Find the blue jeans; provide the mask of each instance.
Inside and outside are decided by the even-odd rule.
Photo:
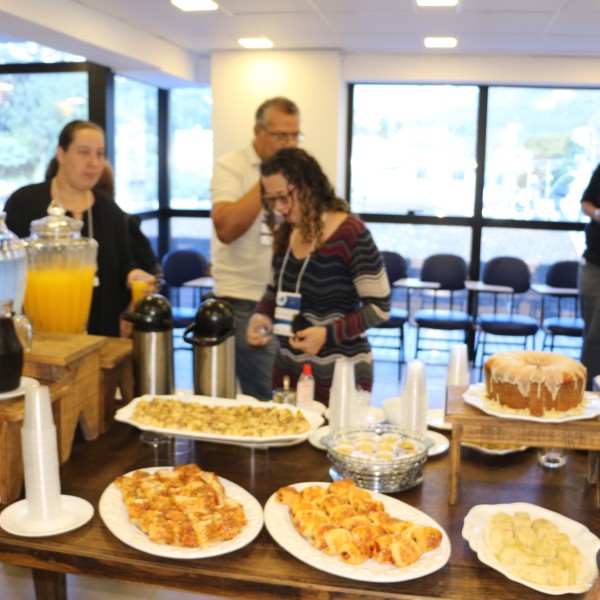
[[[227,299],[233,308],[235,323],[235,348],[236,374],[242,393],[263,400],[271,400],[273,393],[272,381],[274,360],[277,350],[277,343],[274,338],[267,347],[255,347],[249,346],[246,340],[246,332],[249,319],[256,305],[253,301],[233,299]]]
[[[593,378],[600,374],[600,267],[586,262],[581,266],[579,274],[579,282],[581,309],[584,322],[583,343],[582,347],[581,360],[588,372],[587,390],[593,390]]]

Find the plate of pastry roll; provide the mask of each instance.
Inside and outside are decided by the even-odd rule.
[[[332,482],[307,482],[290,485],[279,489],[268,500],[264,509],[265,525],[270,534],[278,544],[296,558],[320,570],[349,579],[378,583],[405,581],[424,576],[442,568],[450,557],[451,548],[448,536],[435,520],[412,506],[393,498],[357,487],[351,479],[342,479]]]
[[[465,517],[462,535],[483,563],[495,569],[510,579],[528,587],[549,595],[560,595],[568,593],[585,593],[599,574],[595,557],[600,548],[600,539],[585,526],[558,513],[527,503],[506,504],[474,506]]]

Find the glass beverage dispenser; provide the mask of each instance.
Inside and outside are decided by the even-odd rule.
[[[63,207],[51,205],[48,209],[48,217],[31,222],[31,236],[27,239],[28,269],[24,304],[26,314],[32,322],[34,332],[85,333],[90,310],[96,269],[97,243],[94,239],[81,237],[82,222],[66,216]]]
[[[25,242],[17,237],[14,233],[9,230],[5,223],[6,213],[2,212],[0,215],[0,301],[11,300],[13,310],[19,314],[22,310],[23,302],[25,291],[27,271],[27,252]]]

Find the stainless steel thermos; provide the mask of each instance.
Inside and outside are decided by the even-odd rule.
[[[204,301],[198,308],[195,320],[185,331],[184,340],[193,345],[194,359],[194,393],[211,397],[230,398],[236,398],[235,353],[235,326],[233,310],[230,304],[223,300],[211,298]]]
[[[174,373],[173,332],[172,313],[169,301],[163,296],[159,294],[151,294],[138,301],[133,311],[128,311],[125,315],[125,319],[133,323],[133,355],[135,382],[135,395],[152,394],[175,394]]]

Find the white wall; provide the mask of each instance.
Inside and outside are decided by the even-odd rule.
[[[213,104],[214,156],[218,157],[227,152],[247,145],[253,138],[254,112],[265,99],[279,95],[286,96],[298,104],[301,112],[301,129],[306,138],[302,146],[317,159],[340,193],[343,189],[342,169],[345,156],[345,133],[346,93],[341,74],[342,63],[340,53],[332,51],[287,52],[244,51],[213,53],[211,63],[211,78]]]
[[[411,55],[367,54],[350,54],[345,56],[342,77],[348,82],[454,83],[481,84],[514,84],[560,86],[600,86],[600,58],[570,57],[494,56],[470,56],[465,55],[451,56],[433,55],[429,56]]]

